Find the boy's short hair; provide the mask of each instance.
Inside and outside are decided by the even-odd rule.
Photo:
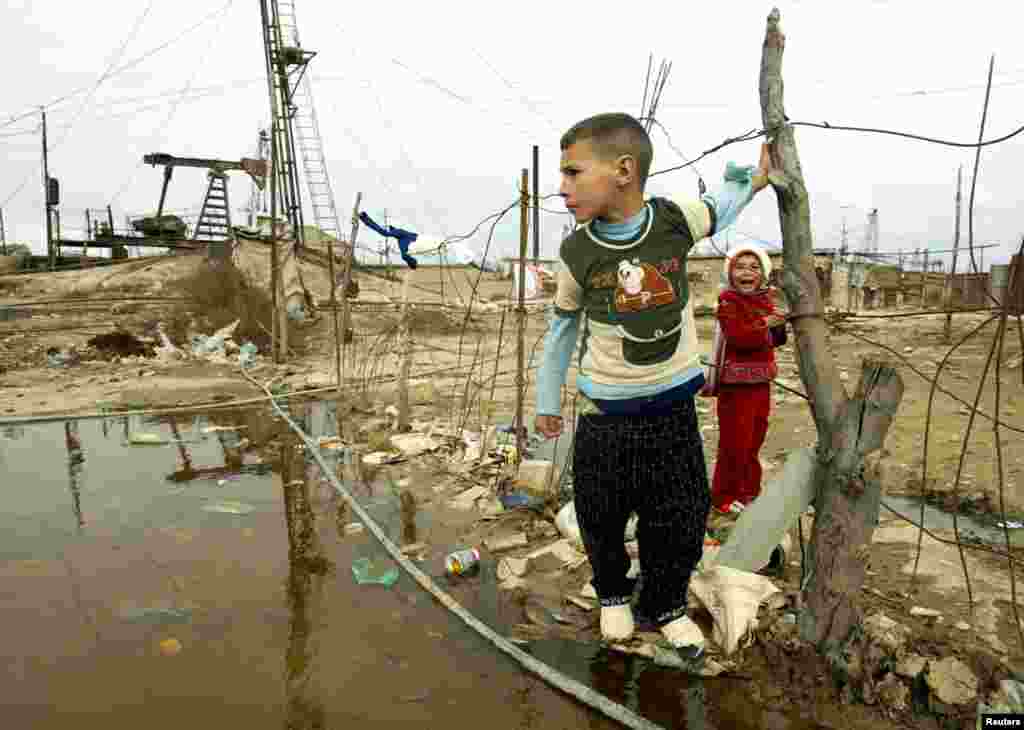
[[[569,129],[561,138],[559,148],[563,151],[575,143],[589,139],[600,157],[609,161],[626,154],[632,156],[637,162],[640,187],[643,191],[649,173],[653,155],[653,147],[647,132],[637,119],[627,113],[604,113],[582,120]]]

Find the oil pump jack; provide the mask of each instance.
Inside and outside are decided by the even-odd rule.
[[[186,224],[176,216],[164,216],[163,211],[167,190],[175,167],[190,167],[208,170],[208,184],[200,215],[193,233],[193,241],[207,241],[211,258],[223,258],[229,251],[230,243],[234,237],[231,223],[226,173],[230,171],[245,171],[261,190],[269,173],[266,160],[244,158],[238,161],[232,161],[204,158],[178,157],[164,153],[153,153],[143,156],[144,163],[154,166],[160,165],[164,167],[164,178],[157,212],[155,216],[132,221],[133,227],[147,236],[171,236],[184,237]]]

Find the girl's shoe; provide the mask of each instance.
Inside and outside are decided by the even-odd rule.
[[[603,638],[611,642],[619,642],[628,641],[633,635],[635,628],[634,619],[631,606],[627,604],[622,605],[602,607],[600,613],[600,629]]]

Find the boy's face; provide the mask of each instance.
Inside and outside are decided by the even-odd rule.
[[[749,294],[759,289],[763,276],[762,266],[758,257],[752,254],[741,254],[732,265],[731,271],[733,286],[744,294]]]
[[[598,218],[605,217],[609,210],[618,200],[624,188],[619,169],[615,162],[602,159],[597,154],[590,140],[580,140],[562,151],[560,166],[562,180],[560,190],[566,206],[573,214],[579,223]]]

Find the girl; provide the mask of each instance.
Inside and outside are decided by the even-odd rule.
[[[712,524],[732,519],[760,494],[762,470],[758,455],[766,435],[771,396],[770,382],[778,375],[773,349],[786,343],[785,315],[776,308],[774,298],[778,291],[768,285],[772,263],[764,250],[754,245],[745,245],[725,258],[725,274],[726,284],[719,296],[714,347],[715,358],[704,394],[717,397],[720,438],[712,488]]]

